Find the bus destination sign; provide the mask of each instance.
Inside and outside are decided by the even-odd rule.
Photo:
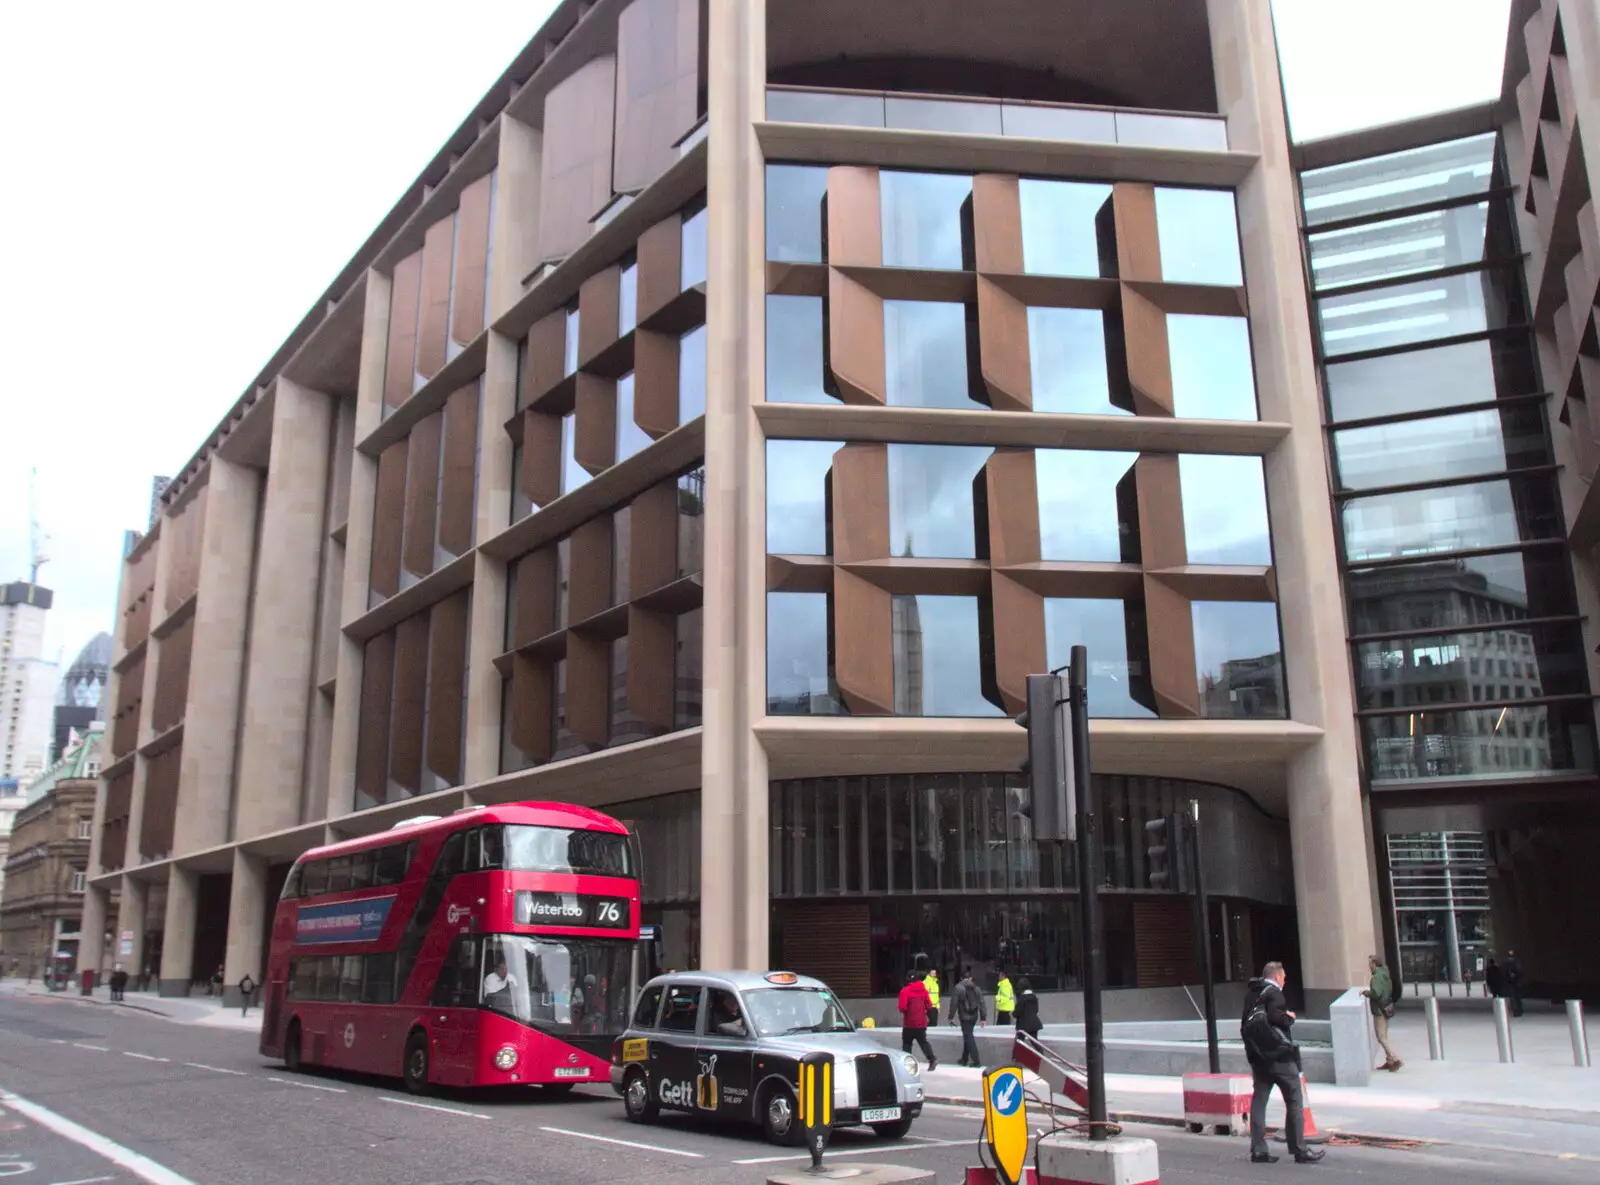
[[[541,891],[517,891],[515,905],[517,925],[555,925],[594,928],[627,929],[631,922],[630,902],[627,898]]]
[[[300,907],[295,932],[295,945],[373,941],[380,937],[385,922],[395,898],[391,895],[385,897]]]

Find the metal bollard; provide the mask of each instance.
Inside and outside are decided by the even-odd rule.
[[[1575,1067],[1589,1067],[1591,1063],[1583,1011],[1582,1000],[1570,999],[1565,1003]]]
[[[1499,1058],[1500,1063],[1514,1063],[1514,1051],[1510,1023],[1509,1002],[1503,998],[1496,998],[1493,1003],[1493,1011]]]
[[[1445,1055],[1442,1034],[1439,1005],[1436,998],[1429,998],[1424,1004],[1430,1060],[1437,1061],[1444,1060]]]

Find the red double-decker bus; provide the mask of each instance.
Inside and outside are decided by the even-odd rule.
[[[310,850],[292,868],[275,914],[266,979],[261,1052],[294,1067],[313,1065],[402,1077],[411,1091],[424,1094],[430,1086],[538,1085],[553,1091],[608,1077],[611,1042],[626,1027],[639,930],[639,891],[631,838],[622,824],[596,811],[566,804],[527,802],[409,820],[382,834]]]

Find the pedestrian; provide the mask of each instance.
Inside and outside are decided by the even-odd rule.
[[[997,965],[996,971],[998,978],[995,997],[995,1012],[997,1024],[1003,1025],[1012,1023],[1016,1004],[1014,988],[1004,967]]]
[[[208,994],[219,997],[223,994],[224,974],[224,966],[220,963],[211,976],[208,988]]]
[[[1027,977],[1022,977],[1016,982],[1019,994],[1015,1015],[1016,1030],[1036,1039],[1043,1027],[1039,1017],[1039,1001]]]
[[[256,986],[252,978],[247,972],[238,984],[241,995],[241,1016],[247,1015],[253,993]]]
[[[959,1065],[977,1068],[981,1063],[974,1033],[975,1027],[983,1027],[986,1023],[986,1010],[983,994],[973,981],[971,969],[968,965],[954,991],[952,1019],[959,1022],[962,1034],[962,1051]]]
[[[1512,1014],[1517,1017],[1523,1016],[1522,992],[1523,988],[1523,970],[1514,950],[1508,950],[1507,957],[1503,967],[1503,977],[1506,994],[1510,996]]]
[[[121,963],[115,963],[109,982],[110,990],[110,997],[112,1001],[119,1002],[123,1000],[128,974],[122,967]]]
[[[1488,960],[1485,975],[1485,984],[1491,996],[1495,998],[1501,997],[1505,990],[1504,972],[1501,966],[1491,954]]]
[[[929,997],[928,1020],[929,1026],[937,1028],[939,1021],[940,992],[937,971],[930,966],[922,982],[927,990]]]
[[[922,980],[914,969],[907,973],[907,980],[898,997],[898,1007],[902,1017],[902,1048],[905,1053],[911,1054],[913,1043],[919,1044],[928,1062],[927,1068],[931,1071],[937,1068],[937,1060],[927,1038],[928,1010],[928,992]]]
[[[1288,1009],[1283,990],[1287,977],[1283,965],[1275,961],[1266,964],[1260,977],[1249,982],[1242,1015],[1241,1034],[1252,1073],[1254,1087],[1250,1115],[1250,1150],[1252,1163],[1275,1163],[1279,1158],[1267,1150],[1265,1135],[1265,1116],[1267,1103],[1274,1085],[1278,1089],[1286,1107],[1286,1130],[1289,1149],[1296,1163],[1307,1164],[1322,1160],[1324,1153],[1309,1148],[1304,1141],[1304,1110],[1300,1076],[1300,1050],[1289,1035],[1296,1016]]]
[[[1376,954],[1369,955],[1369,987],[1362,994],[1368,998],[1376,1037],[1385,1054],[1385,1063],[1375,1068],[1395,1072],[1405,1064],[1394,1052],[1388,1041],[1389,1020],[1395,1015],[1396,1008],[1392,980],[1382,957]]]

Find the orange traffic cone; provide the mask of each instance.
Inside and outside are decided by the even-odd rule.
[[[1304,1124],[1304,1138],[1307,1143],[1326,1143],[1331,1137],[1317,1128],[1313,1115],[1308,1086],[1303,1075],[1301,1077]]]

